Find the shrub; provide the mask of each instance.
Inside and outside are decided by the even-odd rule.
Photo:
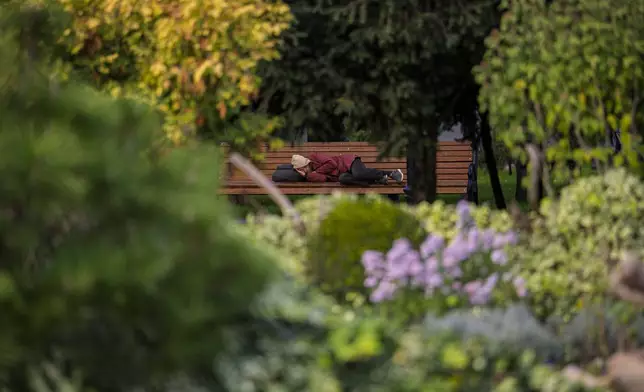
[[[400,344],[392,359],[393,364],[387,371],[387,376],[382,384],[386,385],[388,391],[418,391],[422,390],[458,392],[509,391],[515,392],[578,391],[590,390],[567,380],[557,367],[543,364],[544,354],[523,348],[532,341],[513,342],[501,342],[488,339],[482,334],[467,336],[456,334],[450,331],[441,331],[417,327],[411,329],[400,338]],[[487,329],[496,336],[498,323],[489,323]],[[479,323],[477,315],[473,314],[461,321]],[[522,326],[514,330],[521,330],[523,325],[522,320],[513,320],[501,317],[506,322],[514,322]],[[537,333],[538,337],[543,339],[543,334]],[[527,333],[523,336],[527,338],[532,334]]]
[[[407,238],[417,247],[426,235],[418,220],[412,214],[381,198],[367,198],[360,200],[339,200],[322,221],[316,234],[308,241],[307,275],[325,291],[344,299],[347,294],[353,292],[364,292],[364,272],[360,262],[362,254],[367,250],[387,251],[394,239]]]
[[[423,203],[409,209],[422,223],[426,231],[433,234],[442,236],[447,240],[451,240],[458,232],[458,214],[455,205],[449,205],[440,200],[431,204]],[[470,213],[477,227],[488,229],[492,229],[498,232],[507,232],[513,229],[513,223],[511,218],[506,211],[502,211],[494,210],[487,206],[470,206]]]
[[[523,233],[519,246],[509,249],[509,257],[514,261],[526,280],[537,312],[542,318],[554,314],[568,318],[582,305],[588,305],[604,296],[607,282],[607,261],[617,259],[624,250],[632,249],[643,252],[644,235],[644,183],[624,169],[615,169],[605,174],[580,179],[562,190],[559,200],[544,202],[540,211],[541,217],[535,220],[532,233]]]
[[[206,174],[219,164],[216,152],[211,148],[177,149],[158,161],[150,158],[149,148],[159,136],[160,120],[148,107],[125,100],[114,100],[82,85],[57,83],[48,78],[47,68],[26,60],[12,36],[28,36],[20,25],[11,30],[5,23],[24,21],[38,14],[45,21],[47,13],[32,10],[12,15],[3,7],[0,20],[3,36],[0,46],[0,170],[3,180],[0,186],[0,247],[2,254],[0,269],[0,390],[29,390],[29,371],[51,368],[48,363],[61,364],[62,379],[80,374],[87,388],[103,391],[153,387],[175,372],[188,372],[201,365],[208,365],[222,346],[223,327],[247,315],[249,305],[271,275],[271,260],[229,229],[227,207],[211,199],[218,180]]]
[[[249,215],[244,224],[240,225],[240,232],[244,233],[249,240],[260,246],[264,247],[270,251],[278,255],[277,259],[280,266],[283,270],[293,276],[304,278],[304,263],[301,261],[307,258],[306,237],[300,234],[290,218],[275,215],[259,216]]]
[[[315,391],[324,391],[323,386],[331,386],[338,383],[329,363],[325,366],[320,364],[320,359],[329,354],[327,347],[329,333],[334,321],[333,306],[335,302],[293,279],[286,278],[272,283],[258,298],[252,309],[252,317],[228,330],[225,351],[215,359],[214,374],[217,381],[217,389],[231,392],[275,390],[290,391],[310,390]]]
[[[252,318],[229,332],[225,353],[217,358],[215,369],[216,386],[227,391],[263,390],[300,391],[304,389],[322,392],[348,390],[360,392],[414,392],[424,390],[439,390],[451,392],[480,391],[586,391],[567,381],[555,366],[543,366],[543,360],[562,359],[563,345],[556,335],[540,325],[524,306],[513,306],[506,309],[466,310],[426,318],[424,324],[416,324],[404,329],[393,327],[389,320],[344,310],[337,311],[333,301],[310,288],[291,280],[273,283],[257,301]]]
[[[531,314],[529,308],[517,303],[506,308],[479,309],[475,310],[471,309],[455,310],[442,317],[438,317],[434,315],[428,315],[425,319],[423,324],[428,334],[437,334],[449,332],[462,339],[483,338],[491,344],[504,347],[519,352],[526,350],[531,350],[542,358],[549,359],[562,359],[564,355],[564,347],[560,338],[552,331],[540,324],[538,320]]]
[[[458,206],[457,233],[448,244],[441,235],[430,234],[420,246],[418,252],[407,239],[396,240],[391,248],[386,254],[371,250],[364,253],[362,257],[366,277],[365,286],[372,289],[370,298],[372,302],[381,304],[380,308],[389,314],[405,318],[430,311],[440,313],[455,307],[484,305],[506,301],[526,294],[523,279],[510,274],[505,247],[515,243],[517,235],[512,232],[498,233],[490,229],[482,230],[475,226],[468,203],[462,201]]]
[[[319,196],[303,199],[297,202],[295,206],[306,228],[306,233],[301,233],[292,220],[287,217],[276,215],[248,215],[245,224],[241,225],[241,231],[248,235],[249,240],[254,241],[262,247],[268,247],[279,255],[280,266],[288,273],[302,280],[306,280],[306,265],[305,261],[308,256],[308,238],[315,238],[320,223],[333,208],[336,203],[342,200],[357,200],[356,195],[335,194],[330,196]]]

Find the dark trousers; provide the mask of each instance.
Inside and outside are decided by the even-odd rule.
[[[368,168],[362,161],[360,157],[356,157],[352,163],[349,172],[341,174],[339,177],[339,182],[344,185],[362,185],[362,186],[379,183],[382,183],[384,179],[388,174],[388,172],[372,168]]]

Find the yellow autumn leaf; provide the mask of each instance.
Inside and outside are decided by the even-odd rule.
[[[517,90],[524,90],[527,86],[526,82],[524,80],[520,79],[514,82],[514,88]]]
[[[586,98],[585,94],[581,93],[579,93],[578,96],[578,100],[581,108],[584,109],[585,109],[586,105]]]
[[[100,68],[105,74],[95,87],[114,93],[104,86],[113,82],[126,91],[151,99],[165,112],[168,136],[175,141],[181,139],[171,135],[173,129],[189,121],[181,116],[184,109],[195,106],[207,93],[224,103],[223,115],[247,103],[250,96],[257,91],[256,77],[258,63],[278,57],[279,35],[289,27],[292,17],[288,5],[280,0],[168,0],[151,0],[143,2],[135,0],[56,0],[71,14],[71,26],[62,33],[61,41],[73,55],[68,68],[95,70]],[[252,131],[260,135],[269,135],[275,127],[268,120],[261,129]],[[88,47],[88,32],[101,31],[100,40]],[[109,79],[114,72],[126,74],[113,81]],[[167,97],[171,97],[170,106],[160,107],[168,104]],[[114,69],[105,68],[109,64],[114,64]],[[234,35],[229,34],[234,27]]]
[[[461,370],[466,368],[469,362],[469,358],[460,345],[453,343],[447,345],[443,348],[441,358],[441,362],[446,366],[457,370]]]
[[[614,130],[618,129],[618,124],[616,116],[612,114],[609,114],[606,118],[607,121],[611,128]]]
[[[93,18],[89,18],[86,22],[86,27],[91,30],[93,30],[100,25],[101,21],[97,18],[95,17],[91,17]]]
[[[624,115],[623,115],[620,121],[619,128],[620,129],[625,131],[625,130],[629,129],[632,123],[632,117],[630,114],[626,114]]]
[[[211,67],[212,64],[210,60],[205,60],[207,61],[203,61],[201,65],[199,65],[193,74],[193,82],[197,82],[201,80],[206,70]]]

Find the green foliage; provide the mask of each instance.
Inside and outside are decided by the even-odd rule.
[[[298,233],[296,226],[291,219],[276,215],[258,216],[249,215],[244,224],[240,225],[240,232],[245,233],[248,240],[253,242],[262,247],[267,248],[272,252],[279,254],[278,261],[283,270],[294,276],[300,277],[304,277],[304,267],[302,261],[306,259],[307,254],[306,243],[306,237]]]
[[[193,134],[197,127],[206,128],[209,137],[219,141],[226,141],[236,148],[254,148],[256,144],[269,136],[278,124],[277,119],[270,119],[250,113],[241,114],[241,109],[252,102],[260,83],[255,71],[258,63],[278,57],[277,46],[279,34],[290,24],[291,16],[288,6],[279,1],[247,0],[177,0],[169,3],[165,1],[77,0],[56,0],[72,17],[72,21],[61,37],[66,62],[103,90],[117,96],[129,95],[145,100],[164,113],[164,127],[171,140],[178,142]]]
[[[450,240],[455,236],[458,230],[457,225],[458,216],[455,205],[447,204],[442,201],[437,201],[433,203],[422,203],[411,209],[413,213],[421,222],[428,233],[440,235]],[[489,228],[493,229],[498,232],[507,232],[513,229],[513,223],[509,215],[506,211],[501,211],[493,209],[487,206],[470,206],[470,212],[476,226],[484,229]]]
[[[340,126],[346,126],[349,132],[367,130],[380,140],[387,139],[399,149],[410,132],[427,133],[415,121],[423,119],[439,128],[433,117],[447,107],[450,98],[460,91],[463,76],[467,77],[475,60],[482,52],[484,38],[497,20],[498,13],[494,4],[482,1],[467,2],[468,8],[460,1],[438,1],[390,0],[367,3],[356,1],[335,0],[322,3],[312,0],[299,2],[292,8],[297,21],[282,49],[283,58],[265,67],[265,100],[269,100],[289,119],[287,125],[294,131],[302,126],[338,133],[329,126],[339,124],[334,119],[341,116]],[[462,54],[461,61],[428,61],[435,59],[452,60]],[[344,66],[339,70],[335,65],[340,63]]]
[[[244,324],[228,331],[226,349],[216,360],[214,369],[216,376],[227,392],[239,392],[249,390],[269,390],[276,388],[286,391],[312,390],[321,392],[328,391],[335,391],[334,386],[339,382],[335,378],[327,360],[327,366],[322,365],[319,360],[329,355],[325,343],[333,318],[332,310],[333,302],[319,293],[291,279],[275,281],[258,297],[253,309],[253,317]]]
[[[33,53],[48,46],[38,40],[38,29],[25,31],[20,24],[36,14],[22,13],[1,20],[0,61],[0,231],[0,309],[0,390],[169,390],[363,392],[582,391],[564,379],[558,368],[540,365],[554,353],[580,341],[576,324],[562,326],[563,343],[525,311],[479,309],[427,318],[425,324],[402,328],[365,307],[348,308],[345,303],[363,289],[362,254],[365,250],[387,251],[396,238],[409,238],[417,247],[429,231],[453,239],[457,214],[453,207],[440,204],[401,208],[379,197],[332,196],[307,199],[297,204],[307,230],[305,237],[285,218],[257,217],[244,227],[231,224],[227,208],[211,197],[217,188],[217,176],[205,175],[218,166],[218,153],[204,146],[176,149],[160,159],[148,153],[160,133],[161,121],[147,106],[120,98],[115,100],[87,87],[55,80]],[[543,299],[573,296],[596,299],[606,272],[594,267],[625,249],[642,245],[644,223],[639,213],[644,199],[643,185],[622,170],[576,183],[562,193],[562,200],[545,204],[533,233],[526,233],[510,258],[528,278],[542,274],[543,287],[533,296],[537,306],[545,303]],[[167,39],[168,48],[144,47],[145,38],[158,38],[173,29],[193,31],[197,1],[176,3],[186,20],[167,16],[166,2],[123,3],[89,1],[87,13],[80,14],[80,2],[69,2],[77,12],[72,40],[101,33],[125,45],[139,33],[138,50],[192,57],[198,64],[217,52],[193,56],[192,37],[179,34]],[[283,4],[266,2],[267,8],[252,8],[256,2],[222,2],[209,2],[213,12],[204,26],[226,36],[228,26],[212,15],[239,16],[240,36],[210,44],[216,46],[251,37],[262,41],[276,33],[271,26],[244,24]],[[426,29],[411,25],[400,39],[387,30],[356,29],[356,35],[374,34],[380,49],[418,43],[403,36]],[[471,213],[479,226],[505,231],[512,227],[508,214],[475,207]],[[251,91],[241,81],[256,65],[232,57],[243,72],[231,76],[230,105],[244,105],[233,95]],[[642,320],[619,304],[612,314],[622,324],[637,329]],[[174,123],[172,103],[189,101],[180,90],[178,96],[163,97],[171,101],[168,124]],[[554,256],[558,276],[551,279],[542,265]],[[272,275],[274,259],[284,255],[284,275]],[[165,74],[145,85],[129,84],[143,89],[168,81]],[[395,66],[375,71],[377,76],[407,68]],[[182,70],[194,77],[196,63],[188,62]],[[103,11],[116,6],[131,18]],[[588,280],[598,285],[576,295]],[[81,50],[75,60],[95,58]],[[137,24],[159,27],[151,30],[133,28]],[[101,57],[115,48],[100,46]],[[567,310],[566,303],[559,302],[552,308]],[[563,275],[570,286],[559,287]],[[109,63],[91,63],[99,69]],[[595,323],[591,317],[577,323]],[[370,10],[366,21],[375,22]]]
[[[463,338],[448,331],[439,333],[419,327],[413,327],[399,338],[399,344],[392,358],[393,366],[389,367],[386,383],[390,391],[412,391],[437,390],[454,392],[481,391],[584,391],[588,390],[567,380],[557,368],[540,364],[544,357],[532,351],[507,344],[502,344],[486,339],[485,335],[478,334]]]
[[[295,135],[306,129],[315,140],[331,139],[352,134],[361,134],[372,140],[387,142],[386,153],[407,155],[419,170],[409,179],[419,183],[412,188],[421,200],[434,200],[436,195],[435,170],[435,145],[442,120],[463,109],[455,104],[464,94],[475,98],[477,94],[471,71],[473,65],[478,63],[484,51],[483,40],[498,21],[499,14],[496,3],[482,0],[442,0],[438,1],[396,0],[369,1],[355,0],[304,0],[291,3],[296,22],[287,32],[281,48],[282,59],[265,64],[260,73],[264,80],[260,97],[262,110],[285,117],[284,134]]]
[[[560,356],[562,347],[556,337],[546,330],[522,307],[500,310],[451,313],[443,317],[431,318],[423,325],[414,325],[403,330],[391,327],[391,323],[387,320],[340,308],[332,301],[315,290],[289,280],[272,284],[262,295],[254,307],[253,317],[244,327],[229,331],[226,352],[217,359],[215,370],[216,385],[228,391],[263,390],[299,391],[303,389],[327,392],[347,390],[362,392],[392,391],[403,392],[438,390],[453,392],[478,391],[586,391],[565,379],[556,368],[539,364],[543,359]]]
[[[12,37],[28,34],[14,23],[26,14],[6,14],[3,8],[0,50],[0,172],[3,179],[0,189],[0,251],[3,259],[0,269],[0,385],[11,390],[28,390],[39,379],[28,372],[45,373],[41,379],[76,379],[79,374],[85,386],[96,390],[129,390],[136,387],[152,387],[164,381],[170,374],[208,365],[222,346],[223,327],[246,315],[250,304],[272,274],[271,261],[229,228],[227,208],[211,197],[217,186],[217,176],[194,175],[209,172],[219,164],[216,150],[204,147],[177,149],[160,160],[152,160],[148,150],[159,136],[160,120],[146,105],[122,99],[115,100],[84,86],[47,79],[48,70],[26,54]],[[61,374],[59,378],[49,363],[60,364]]]
[[[644,118],[638,107],[641,103],[644,85],[644,3],[627,0],[558,0],[549,5],[544,0],[513,0],[503,2],[504,15],[499,31],[493,32],[487,41],[488,50],[483,62],[476,70],[477,80],[482,86],[480,100],[482,107],[490,112],[490,123],[515,154],[522,155],[522,147],[527,143],[543,143],[556,139],[546,149],[547,158],[563,168],[568,159],[587,165],[593,158],[608,165],[612,150],[606,142],[610,131],[621,130],[623,149],[611,163],[639,167],[638,155],[644,153],[641,142],[644,135]],[[568,171],[556,171],[561,174]]]
[[[521,304],[517,304],[502,308],[470,309],[464,309],[453,311],[441,317],[429,314],[424,321],[423,326],[428,334],[451,333],[455,336],[465,339],[478,338],[484,338],[489,344],[507,348],[516,352],[527,350],[532,351],[540,357],[552,360],[561,360],[564,355],[564,346],[559,336],[547,327],[543,325],[533,316],[528,308]]]
[[[390,250],[386,253],[370,251],[363,254],[362,258],[366,277],[364,285],[372,289],[370,298],[377,310],[391,320],[400,320],[404,323],[427,314],[443,314],[451,309],[505,305],[527,295],[523,279],[512,275],[511,265],[506,258],[505,248],[515,244],[517,236],[512,232],[497,232],[492,229],[475,226],[467,201],[458,205],[458,233],[449,241],[439,234],[430,234],[417,250],[405,239],[395,241]]]
[[[309,242],[309,254],[307,260],[307,273],[323,290],[342,297],[348,293],[364,291],[364,275],[361,257],[365,250],[387,251],[395,239],[406,238],[417,246],[426,236],[417,218],[381,197],[354,201],[339,201],[322,221],[316,234]]]
[[[582,178],[562,190],[560,200],[544,202],[540,212],[542,216],[534,221],[533,233],[524,233],[520,245],[510,249],[509,254],[526,280],[537,311],[541,316],[553,314],[569,317],[578,307],[588,305],[602,296],[605,291],[607,282],[607,261],[619,258],[624,250],[643,251],[642,244],[644,237],[644,183],[624,169],[615,169],[603,175]]]
[[[308,240],[315,237],[320,223],[339,201],[356,200],[357,195],[334,194],[330,196],[319,196],[303,199],[296,203],[295,207],[306,228],[306,235],[300,232],[292,219],[282,216],[271,215],[247,216],[246,221],[239,229],[248,235],[249,240],[254,241],[261,247],[267,247],[281,255],[278,259],[282,268],[288,273],[300,279],[306,279],[306,263],[301,262],[308,259]]]
[[[320,277],[310,269],[314,259],[321,263],[323,255],[317,249],[321,235],[320,226],[327,228],[337,227],[325,219],[329,216],[339,216],[335,208],[342,206],[343,210],[348,210],[359,204],[362,212],[355,223],[352,215],[337,222],[338,227],[355,228],[359,225],[365,228],[358,231],[360,246],[346,254],[355,259],[350,265],[356,276],[345,276],[361,289],[357,291],[353,285],[348,289],[344,300],[351,302],[354,307],[363,308],[368,300],[364,291],[361,258],[363,250],[381,250],[385,252],[391,247],[391,240],[405,237],[404,231],[395,232],[390,230],[406,230],[414,233],[416,242],[424,240],[424,233],[438,234],[451,241],[457,231],[457,215],[455,207],[439,201],[431,204],[423,203],[417,206],[393,205],[376,195],[366,195],[363,204],[357,195],[338,194],[330,196],[319,196],[301,200],[296,205],[307,228],[307,234],[303,237],[291,220],[280,216],[249,216],[241,229],[248,234],[249,240],[256,241],[257,245],[276,253],[282,268],[292,276],[309,283],[321,283]],[[479,228],[492,228],[500,232],[506,232],[512,230],[512,222],[507,212],[494,210],[484,206],[470,206],[471,215]],[[380,307],[378,312],[402,320],[414,319],[427,312],[427,301],[414,299],[406,296],[385,307]],[[410,226],[401,223],[398,229],[383,227],[380,221],[380,216],[363,210],[372,205],[379,206],[390,214],[417,218],[409,222]],[[332,257],[337,257],[346,248],[333,245],[334,238],[338,241],[342,233],[333,233],[328,242]],[[367,241],[361,236],[381,230],[379,237],[386,236],[385,244],[376,239]],[[451,300],[440,305],[452,308],[457,305]],[[334,287],[338,291],[345,283],[336,280]],[[424,229],[414,230],[414,223]],[[374,248],[367,248],[368,243],[375,243]],[[333,273],[341,273],[332,269]]]

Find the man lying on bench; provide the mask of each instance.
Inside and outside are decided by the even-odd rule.
[[[311,153],[306,157],[299,155],[293,155],[291,161],[293,168],[309,182],[339,182],[344,185],[355,185],[362,186],[374,184],[381,184],[386,185],[390,179],[400,184],[403,182],[404,176],[400,169],[389,172],[367,167],[362,161],[360,157],[352,154],[345,154],[337,156],[329,156],[318,153]]]

